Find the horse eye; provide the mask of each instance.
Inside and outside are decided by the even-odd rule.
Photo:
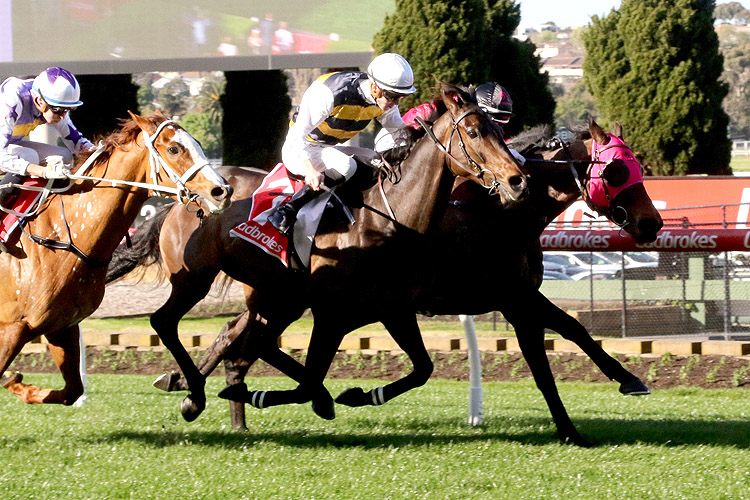
[[[171,146],[167,148],[167,152],[171,155],[175,155],[179,154],[180,149],[176,146]]]
[[[477,130],[472,128],[467,130],[467,133],[470,138],[475,139],[479,136],[479,134]]]

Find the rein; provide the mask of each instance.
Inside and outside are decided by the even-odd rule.
[[[154,144],[161,132],[167,125],[176,124],[171,119],[161,123],[151,137],[146,131],[142,131],[145,145],[149,152],[150,176],[152,183],[146,183],[105,178],[72,173],[67,176],[74,180],[88,180],[111,183],[113,187],[125,185],[149,190],[159,194],[170,194],[175,196],[179,204],[187,204],[196,199],[197,195],[190,192],[186,185],[195,175],[204,168],[211,168],[209,163],[194,164],[180,177],[163,159]],[[161,167],[177,187],[174,188],[160,185],[158,179]],[[93,161],[104,149],[100,146],[81,168],[82,171],[86,171]]]
[[[476,105],[463,112],[457,119],[451,114],[452,127],[448,140],[447,146],[443,145],[439,138],[436,136],[431,126],[420,117],[414,116],[417,123],[425,130],[426,134],[446,157],[471,176],[478,178],[484,187],[488,189],[490,195],[498,193],[498,189],[502,184],[496,180],[495,174],[486,169],[482,169],[470,155],[467,150],[460,131],[458,127],[461,121],[469,115],[482,113],[481,109]],[[450,151],[452,141],[454,134],[458,134],[458,144],[466,159],[468,166],[454,156]],[[484,176],[485,172],[491,174],[493,178],[491,183],[488,187],[484,182]]]
[[[145,183],[98,177],[72,173],[68,174],[68,179],[79,180],[89,180],[109,183],[114,187],[124,185],[149,190],[159,194],[171,194],[175,195],[179,203],[186,205],[197,198],[196,194],[190,192],[186,185],[198,172],[207,167],[211,168],[207,162],[200,164],[194,163],[181,177],[164,161],[154,144],[165,126],[176,123],[170,119],[161,123],[157,128],[153,136],[142,130],[144,143],[149,152],[150,175],[154,183]],[[92,268],[103,268],[109,264],[109,259],[105,261],[92,258],[73,243],[69,224],[65,215],[63,200],[60,196],[62,218],[68,235],[68,241],[62,241],[43,237],[27,232],[22,225],[22,232],[32,241],[50,249],[70,251]],[[59,193],[66,191],[69,186],[56,190],[35,187],[21,186],[25,189],[46,191],[39,203],[36,210],[30,215],[36,215],[50,192]],[[78,170],[86,172],[105,149],[101,144]],[[177,187],[162,186],[157,182],[161,167]],[[30,214],[20,214],[27,218]]]

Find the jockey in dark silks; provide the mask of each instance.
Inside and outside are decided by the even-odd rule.
[[[348,71],[325,74],[313,83],[303,95],[297,116],[290,128],[282,149],[282,159],[289,173],[305,182],[305,186],[286,203],[279,206],[277,210],[268,217],[268,221],[283,234],[287,234],[294,225],[297,213],[301,207],[321,193],[321,185],[331,188],[354,176],[356,165],[353,155],[374,158],[374,152],[370,149],[347,147],[341,144],[360,133],[375,118],[385,129],[393,131],[406,126],[398,110],[398,100],[416,91],[412,68],[402,56],[392,53],[385,53],[374,58],[366,72]]]

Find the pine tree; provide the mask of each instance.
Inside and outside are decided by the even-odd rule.
[[[703,173],[728,173],[731,146],[727,137],[728,118],[722,107],[722,101],[727,93],[727,86],[720,82],[723,60],[718,49],[718,39],[713,29],[714,0],[623,0],[620,9],[601,19],[595,16],[583,36],[587,54],[584,69],[585,81],[605,121],[619,120],[624,126],[630,143],[655,174],[676,175]]]
[[[281,159],[280,151],[288,129],[291,101],[288,95],[286,76],[281,70],[266,70],[262,71],[231,71],[225,72],[226,83],[224,93],[221,98],[223,110],[222,128],[223,144],[223,163],[229,165],[252,166],[269,170]]]
[[[495,80],[506,88],[513,99],[515,118],[504,128],[511,136],[526,127],[544,123],[552,123],[554,114],[554,100],[548,88],[548,75],[540,73],[540,59],[533,54],[536,48],[531,42],[522,42],[511,38],[520,21],[520,8],[515,0],[476,0],[396,0],[396,11],[386,18],[383,28],[376,36],[373,44],[377,53],[392,51],[403,55],[413,66],[418,93],[404,100],[400,107],[405,110],[414,105],[429,100],[434,94],[435,78],[461,85],[476,85]]]
[[[373,43],[376,53],[394,52],[406,57],[414,71],[417,92],[404,100],[400,107],[405,109],[435,97],[435,78],[451,83],[466,85],[486,82],[489,75],[486,59],[487,0],[396,0],[396,8],[393,14],[386,17],[383,28],[376,34]]]
[[[489,80],[498,82],[507,89],[513,100],[513,108],[515,116],[504,128],[506,135],[514,135],[526,128],[541,124],[551,124],[554,120],[555,102],[549,88],[549,77],[547,73],[540,73],[540,58],[534,55],[536,47],[531,41],[521,41],[512,37],[520,21],[520,6],[513,0],[496,0],[488,10],[488,29],[486,39],[490,69]]]

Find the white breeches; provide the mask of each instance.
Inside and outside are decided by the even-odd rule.
[[[62,156],[65,163],[71,163],[73,159],[72,153],[65,147],[30,141],[23,140],[16,144],[9,144],[6,149],[7,152],[34,164],[42,164],[42,159],[46,159],[48,156],[57,155]]]
[[[368,162],[376,157],[374,150],[364,148],[338,145],[334,146],[313,144],[309,144],[306,149],[316,170],[323,173],[327,170],[334,170],[345,177],[348,180],[353,176],[356,170],[356,162],[352,156],[356,156],[361,158]],[[298,168],[290,167],[289,163],[285,162],[288,170],[294,174],[304,176],[305,172],[300,172]]]

